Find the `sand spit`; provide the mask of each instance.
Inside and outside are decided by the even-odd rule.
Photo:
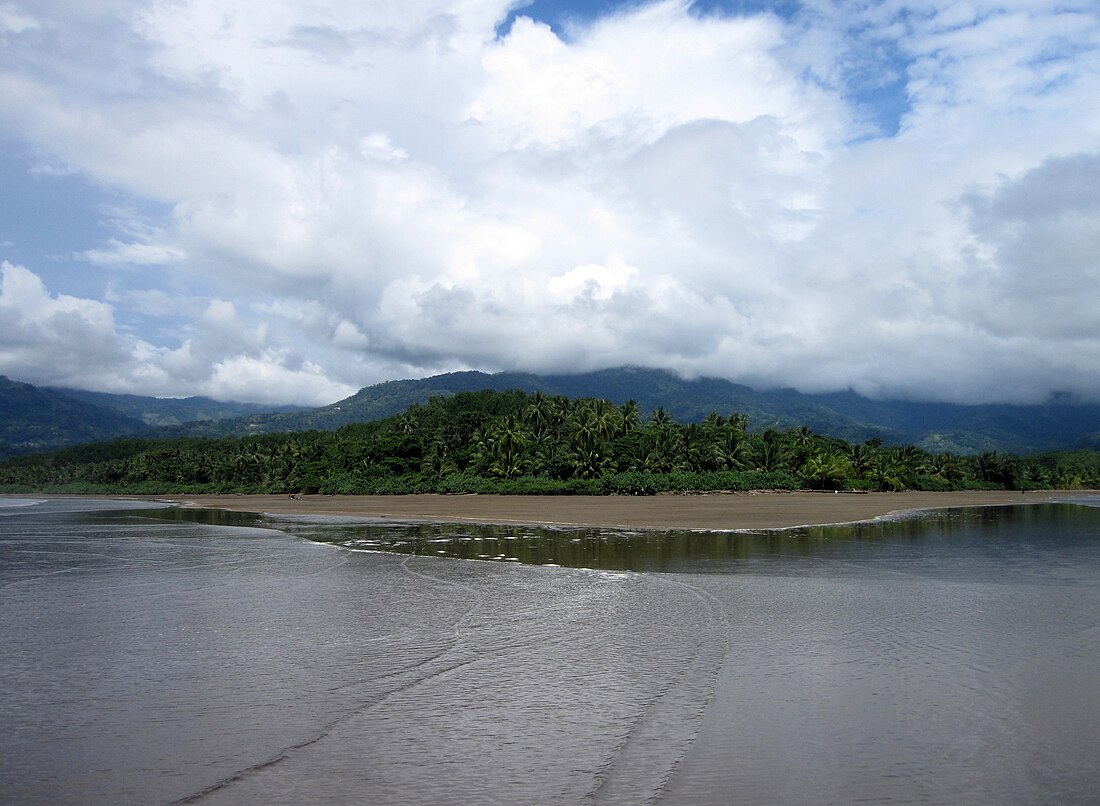
[[[630,497],[618,496],[509,496],[487,495],[330,496],[228,495],[166,495],[141,497],[186,506],[272,514],[312,516],[335,515],[399,521],[455,522],[662,529],[732,530],[780,528],[865,521],[907,511],[960,507],[1033,504],[1086,496],[1100,501],[1100,492],[923,492],[840,494],[799,491]]]

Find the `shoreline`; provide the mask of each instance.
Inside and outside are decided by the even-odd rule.
[[[1021,492],[921,492],[838,494],[805,491],[643,496],[512,496],[490,495],[307,496],[297,499],[279,495],[183,495],[101,496],[123,500],[143,500],[194,508],[205,508],[283,516],[336,516],[398,522],[475,523],[479,524],[707,531],[759,530],[858,523],[903,513],[954,508],[1051,503],[1071,496],[1100,499],[1100,491],[1043,491]]]

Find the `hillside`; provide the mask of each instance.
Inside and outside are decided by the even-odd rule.
[[[0,376],[0,460],[14,456],[122,436],[147,435],[152,427],[176,425],[195,421],[210,422],[272,411],[271,407],[255,404],[217,401],[202,397],[175,399],[104,393],[47,387],[37,387]],[[302,407],[286,406],[277,409],[283,412],[304,412]]]
[[[870,400],[851,392],[811,395],[787,389],[762,392],[721,379],[684,380],[666,371],[629,367],[575,375],[540,375],[506,372],[491,375],[474,371],[450,373],[417,380],[391,381],[364,388],[352,396],[327,406],[302,412],[267,414],[159,430],[161,436],[199,435],[204,436],[242,435],[305,430],[332,430],[347,424],[392,416],[433,396],[446,396],[465,391],[518,389],[528,392],[540,391],[554,396],[606,398],[619,405],[633,398],[647,414],[660,405],[678,422],[699,422],[712,411],[725,415],[736,412],[750,417],[750,430],[807,426],[817,433],[856,442],[876,438],[891,444],[914,444],[927,450],[971,454],[996,450],[1022,454],[1066,448],[1088,448],[1100,446],[1100,405],[1059,401],[1037,406],[984,405],[979,406]]]
[[[707,378],[685,380],[665,371],[627,367],[575,375],[541,375],[507,372],[492,375],[473,371],[450,373],[422,379],[390,381],[365,388],[344,400],[311,410],[285,406],[278,412],[258,405],[216,401],[206,398],[165,399],[35,387],[4,379],[0,389],[0,413],[4,417],[0,440],[0,458],[122,435],[187,436],[238,436],[306,430],[330,431],[349,424],[393,416],[435,397],[482,390],[503,391],[511,389],[577,398],[604,398],[618,404],[634,399],[645,415],[662,406],[678,423],[700,422],[710,413],[748,415],[750,431],[807,426],[816,433],[855,442],[877,439],[887,444],[912,444],[929,451],[968,454],[996,451],[1024,454],[1051,450],[1100,447],[1100,406],[1060,400],[1038,406],[966,405],[871,400],[851,392],[811,395],[788,389],[761,392],[726,380]]]
[[[304,412],[307,407],[295,406],[272,406],[232,401],[219,401],[206,397],[196,396],[184,398],[161,398],[124,394],[116,394],[47,387],[44,391],[53,392],[117,412],[152,427],[163,427],[195,422],[209,422],[250,416],[265,413]]]
[[[141,421],[109,409],[0,376],[0,459],[26,453],[47,450],[73,444],[107,439],[118,436],[147,432],[147,428]]]

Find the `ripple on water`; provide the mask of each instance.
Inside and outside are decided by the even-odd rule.
[[[636,575],[590,573],[572,570],[432,562],[429,558],[409,558],[404,567],[413,574],[467,590],[473,604],[453,621],[451,644],[396,689],[361,701],[314,743],[295,750],[277,764],[254,771],[204,799],[213,803],[266,802],[291,803],[308,799],[315,781],[325,779],[328,798],[355,800],[369,791],[373,803],[449,803],[572,804],[586,801],[611,804],[643,804],[656,793],[696,732],[723,654],[713,603],[688,586]]]
[[[1085,507],[1007,516],[989,512],[855,530],[779,535],[581,535],[559,530],[553,554],[534,530],[481,533],[464,525],[451,542],[426,543],[437,527],[404,534],[408,555],[365,553],[294,540],[244,516],[224,516],[216,528],[175,513],[159,522],[90,508],[0,519],[0,724],[5,725],[5,752],[0,755],[0,802],[166,802],[192,795],[202,802],[255,804],[308,802],[573,804],[886,803],[998,803],[1087,802],[1100,788],[1093,750],[1100,741],[1100,634],[1100,546],[1097,512]],[[454,560],[433,555],[454,545],[468,556],[585,565],[597,570]],[[379,534],[357,534],[358,549],[394,546]],[[634,573],[634,566],[682,573]]]

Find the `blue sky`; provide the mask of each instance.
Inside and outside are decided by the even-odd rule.
[[[1100,316],[1088,295],[1100,276],[1100,16],[1094,0],[894,0],[778,2],[415,0],[400,4],[222,0],[0,0],[0,373],[34,383],[160,395],[200,394],[265,402],[329,403],[369,383],[459,369],[561,371],[639,364],[769,386],[936,400],[1035,402],[1059,392],[1100,400]]]

